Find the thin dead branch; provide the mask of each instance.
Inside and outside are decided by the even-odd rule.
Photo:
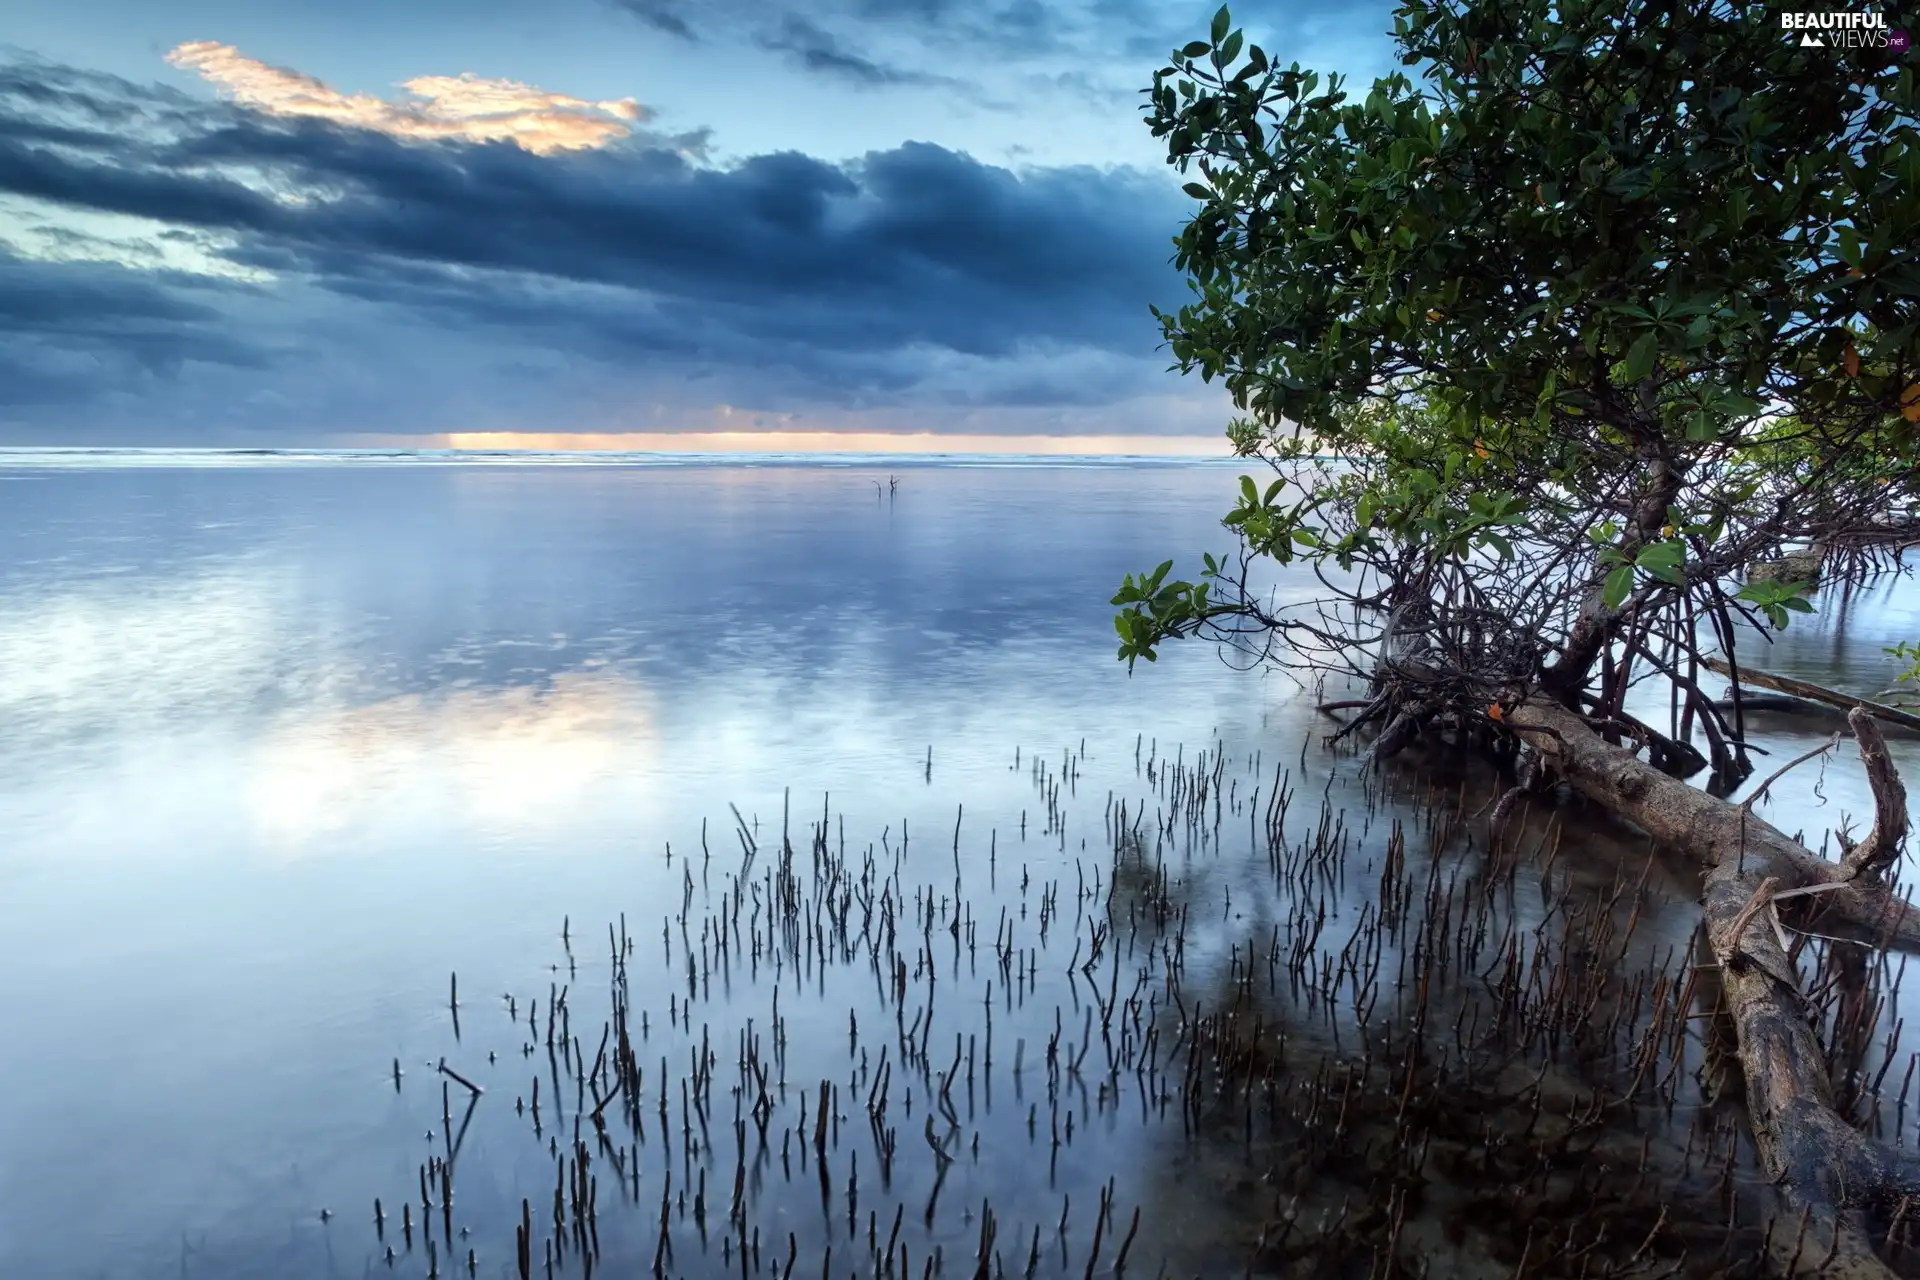
[[[1743,684],[1753,684],[1806,700],[1821,703],[1849,712],[1863,708],[1878,719],[1920,732],[1920,715],[1866,699],[1859,698],[1800,679],[1767,673],[1743,665],[1739,670],[1738,680]],[[1700,663],[1719,674],[1731,677],[1733,669],[1721,657],[1703,656]]]

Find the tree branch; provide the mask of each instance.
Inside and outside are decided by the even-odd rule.
[[[1750,683],[1808,700],[1823,703],[1850,712],[1856,709],[1863,709],[1880,719],[1920,732],[1920,715],[1842,693],[1810,682],[1742,667],[1737,675],[1739,684]],[[1702,664],[1720,674],[1733,678],[1733,671],[1724,660],[1710,656],[1701,658]]]
[[[1756,804],[1766,796],[1771,786],[1792,769],[1805,762],[1832,750],[1840,742],[1842,735],[1836,732],[1827,742],[1793,759],[1765,779],[1742,803],[1741,807],[1750,812]]]
[[[1841,865],[1850,880],[1864,874],[1876,875],[1892,864],[1899,855],[1908,829],[1907,799],[1904,785],[1893,765],[1883,737],[1872,715],[1863,707],[1856,707],[1848,714],[1848,723],[1853,729],[1875,803],[1875,823],[1868,835],[1843,856]]]

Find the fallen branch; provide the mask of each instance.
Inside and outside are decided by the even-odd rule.
[[[1706,868],[1703,904],[1709,941],[1720,964],[1723,998],[1735,1028],[1751,1125],[1763,1167],[1798,1205],[1817,1216],[1834,1237],[1835,1264],[1822,1274],[1884,1277],[1889,1273],[1866,1242],[1863,1214],[1883,1220],[1920,1193],[1920,1160],[1866,1137],[1839,1115],[1821,1044],[1794,966],[1775,930],[1749,928],[1761,912],[1775,913],[1784,902],[1826,911],[1898,945],[1920,946],[1920,924],[1911,905],[1896,897],[1882,875],[1906,833],[1905,794],[1871,718],[1862,710],[1850,715],[1876,800],[1876,826],[1839,864],[1826,861],[1747,810],[1673,779],[1624,749],[1607,744],[1581,717],[1556,703],[1536,697],[1517,706],[1505,717],[1553,771],[1583,795],[1637,824],[1658,842],[1686,853]]]
[[[1762,694],[1742,689],[1739,701],[1742,709],[1748,711],[1817,712],[1824,714],[1826,709],[1802,699],[1780,694]],[[1731,711],[1734,705],[1733,698],[1709,699],[1709,705],[1720,711]]]
[[[1738,677],[1743,685],[1749,683],[1806,700],[1825,704],[1849,712],[1862,707],[1878,719],[1920,732],[1920,715],[1881,703],[1856,697],[1796,678],[1770,674],[1742,665]],[[1732,678],[1732,667],[1721,658],[1703,657],[1702,664],[1719,674]]]
[[[1548,700],[1535,697],[1515,707],[1506,719],[1542,756],[1551,769],[1588,798],[1632,821],[1661,843],[1685,853],[1709,870],[1726,857],[1735,858],[1737,869],[1775,875],[1793,888],[1834,883],[1843,887],[1819,895],[1820,916],[1893,948],[1920,954],[1920,909],[1894,894],[1883,876],[1827,861],[1749,811],[1661,773],[1625,749],[1606,744],[1581,717]],[[1879,789],[1893,773],[1877,737],[1864,745],[1870,784]],[[1877,865],[1886,846],[1871,833]],[[1876,812],[1894,805],[1890,787],[1884,807],[1877,799]]]

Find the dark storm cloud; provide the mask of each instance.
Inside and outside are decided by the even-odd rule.
[[[55,64],[23,49],[0,42],[0,102],[7,105],[0,119],[0,136],[17,128],[71,126],[89,131],[116,133],[131,130],[155,130],[190,125],[208,118],[208,103],[160,84],[140,84],[112,74]]]
[[[205,251],[346,297],[615,360],[695,370],[751,392],[777,368],[782,391],[841,401],[852,387],[905,396],[940,357],[1011,361],[1047,351],[1097,351],[1139,360],[1157,375],[1157,331],[1145,308],[1179,293],[1167,257],[1184,202],[1165,179],[1124,171],[1060,168],[1016,174],[934,145],[913,142],[842,165],[791,152],[756,156],[724,170],[699,166],[673,151],[637,144],[542,158],[509,145],[425,144],[308,120],[281,120],[222,104],[193,104],[43,64],[0,74],[0,191],[88,213],[126,215],[192,230]],[[122,342],[137,360],[243,360],[250,348],[220,336],[220,302],[148,273],[82,275],[79,267],[40,263],[31,269],[77,285],[57,304],[58,287],[0,277],[0,339],[28,331],[30,308],[68,344]],[[1079,388],[1082,403],[1101,403],[1118,390],[1106,383]],[[115,130],[86,127],[117,115],[129,124]]]
[[[145,273],[95,263],[69,264],[24,261],[0,252],[0,332],[120,332],[120,326],[193,326],[217,319],[220,313],[214,308],[190,300],[166,288],[163,276],[149,279]]]
[[[234,335],[222,308],[212,303],[231,290],[175,274],[139,270],[102,263],[29,261],[0,249],[0,405],[44,402],[124,389],[150,378],[171,376],[190,363],[262,368],[267,353]]]

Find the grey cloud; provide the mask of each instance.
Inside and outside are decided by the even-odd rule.
[[[1144,75],[1141,63],[1163,59],[1172,47],[1203,35],[1219,0],[815,0],[803,21],[818,32],[831,32],[832,50],[866,49],[869,34],[885,32],[920,45],[936,66],[955,61],[1002,64],[1070,59],[1073,69],[1138,78]],[[1285,62],[1309,25],[1334,17],[1351,23],[1356,36],[1377,37],[1391,28],[1391,0],[1242,0],[1232,5],[1235,21]],[[697,6],[677,0],[607,0],[648,25],[692,40],[696,35],[692,14],[713,30],[780,28],[789,0],[704,0]],[[859,70],[838,68],[831,57],[821,57],[821,68],[856,77]]]
[[[649,27],[690,42],[698,38],[682,7],[673,0],[608,0],[614,7],[630,14]]]
[[[219,302],[228,290],[173,273],[137,270],[97,262],[50,262],[25,260],[0,248],[0,404],[38,403],[109,393],[178,374],[189,363],[258,369],[267,366],[271,353],[237,336]]]
[[[962,90],[984,107],[994,105],[981,99],[976,89],[965,80],[883,61],[862,49],[858,43],[821,25],[811,17],[763,0],[717,0],[702,9],[706,17],[714,17],[729,30],[744,28],[756,31],[754,41],[760,48],[777,53],[802,70],[862,88],[909,86],[942,86]],[[702,40],[687,9],[672,0],[606,0],[615,8],[631,15],[645,25],[694,44]]]
[[[910,143],[840,165],[798,153],[764,154],[720,170],[646,143],[540,158],[510,146],[409,142],[311,120],[277,120],[225,105],[125,104],[137,126],[50,138],[26,126],[43,119],[37,104],[58,99],[72,118],[104,119],[119,108],[95,97],[143,93],[41,65],[34,76],[0,76],[0,193],[164,223],[233,260],[360,307],[395,308],[490,342],[531,343],[675,376],[705,378],[732,402],[903,403],[958,396],[956,368],[978,393],[1010,403],[1107,402],[1161,375],[1147,303],[1178,297],[1168,244],[1185,204],[1167,179],[1126,170],[1059,168],[1016,173],[931,144]],[[236,366],[268,356],[232,335],[234,307],[258,303],[247,291],[195,288],[160,275],[7,259],[0,283],[16,321],[0,318],[0,343],[20,349],[31,308],[68,349],[122,347],[128,361],[154,371],[196,360]],[[1070,357],[1099,365],[1103,376],[1075,386],[1041,371]]]
[[[847,47],[840,39],[801,15],[787,12],[776,27],[762,34],[759,41],[763,48],[789,55],[803,69],[832,76],[863,87],[940,83],[944,78],[882,64]]]

